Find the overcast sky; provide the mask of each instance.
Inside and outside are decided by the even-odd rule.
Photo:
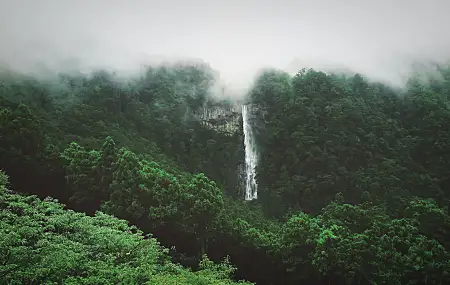
[[[185,56],[202,58],[219,70],[224,78],[236,84],[246,82],[258,67],[271,66],[286,69],[297,69],[305,65],[345,65],[357,71],[379,78],[395,78],[399,72],[403,72],[412,59],[430,58],[436,60],[448,60],[450,53],[450,0],[291,0],[223,0],[219,1],[177,0],[148,1],[130,0],[0,0],[0,59],[16,67],[26,67],[35,60],[44,60],[50,64],[74,55],[92,65],[103,65],[119,68],[129,68],[135,65],[137,60],[145,54],[172,57]]]

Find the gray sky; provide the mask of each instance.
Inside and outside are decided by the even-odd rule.
[[[412,59],[448,60],[450,55],[450,0],[311,0],[279,0],[265,1],[236,0],[206,1],[164,0],[160,1],[114,0],[0,0],[0,59],[17,68],[29,67],[35,60],[44,60],[50,65],[62,59],[72,56],[82,59],[85,64],[106,66],[118,68],[133,68],[146,54],[173,58],[183,56],[203,58],[220,71],[224,79],[236,85],[248,84],[257,67],[271,66],[291,71],[301,68],[305,63],[309,66],[334,66],[343,65],[376,78],[396,80],[398,72],[404,72]]]

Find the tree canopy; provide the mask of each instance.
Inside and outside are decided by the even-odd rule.
[[[223,115],[232,112],[229,101],[218,99],[213,92],[216,75],[208,65],[180,63],[149,68],[140,76],[124,79],[104,70],[89,75],[60,73],[59,78],[45,81],[14,73],[0,75],[0,170],[0,224],[0,280],[11,284],[233,284],[242,279],[261,284],[450,284],[450,142],[449,67],[437,65],[435,74],[416,73],[402,89],[369,80],[360,74],[348,75],[303,69],[293,76],[279,70],[263,70],[243,101],[251,106],[253,128],[259,157],[257,169],[258,200],[243,202],[244,139],[241,127],[231,134],[211,126],[236,115],[221,117],[206,124],[198,114],[212,109]]]

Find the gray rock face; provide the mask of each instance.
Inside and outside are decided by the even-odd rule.
[[[203,125],[207,128],[230,136],[238,132],[242,132],[242,110],[243,102],[238,102],[233,104],[217,103],[213,105],[206,105],[197,112],[195,116],[200,119]],[[248,114],[251,125],[258,131],[264,128],[266,111],[263,107],[250,104],[248,106]]]
[[[203,125],[210,129],[230,136],[240,131],[240,125],[242,113],[242,105],[238,104],[218,104],[214,106],[205,106],[197,113],[197,117],[201,120]]]

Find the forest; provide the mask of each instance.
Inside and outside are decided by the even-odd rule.
[[[245,96],[245,103],[252,106],[252,121],[259,158],[256,173],[259,199],[244,201],[242,167],[244,159],[242,120],[228,133],[211,125],[224,123],[217,120],[205,125],[200,114],[207,108],[227,109],[233,99],[213,95],[216,78],[214,70],[208,64],[180,62],[175,64],[147,67],[143,74],[124,78],[111,71],[99,70],[89,74],[70,72],[42,78],[5,69],[0,70],[0,284],[258,284],[360,285],[387,284],[450,284],[450,66],[438,65],[412,73],[405,87],[393,87],[386,83],[372,81],[360,74],[336,73],[304,68],[293,75],[274,69],[263,69]]]

